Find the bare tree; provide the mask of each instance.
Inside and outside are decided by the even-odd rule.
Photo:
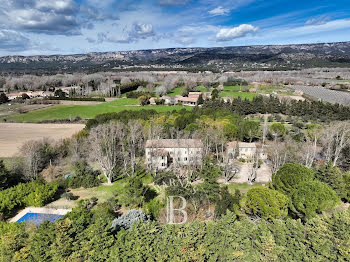
[[[25,166],[25,173],[27,178],[33,180],[37,178],[39,172],[40,158],[40,154],[39,149],[40,151],[41,146],[39,141],[31,140],[26,142],[25,142],[20,149],[21,153],[24,158]]]
[[[331,161],[334,166],[336,165],[343,149],[350,144],[350,121],[345,121],[343,122],[338,122],[332,123],[329,127],[324,130],[322,139],[322,143],[324,147],[324,152],[326,161]]]
[[[100,125],[91,130],[90,137],[91,147],[91,151],[93,159],[95,159],[100,166],[109,184],[111,184],[113,179],[113,170],[117,167],[121,160],[121,155],[122,151],[121,149],[120,132],[122,132],[123,127],[121,123],[117,122],[111,122],[111,123]]]
[[[130,153],[130,162],[132,173],[133,175],[135,171],[136,161],[136,155],[139,150],[143,150],[140,148],[142,147],[144,138],[142,130],[143,128],[142,124],[138,121],[136,120],[132,120],[128,122],[128,127],[129,131],[127,139],[128,141],[128,149]]]
[[[304,154],[303,153],[303,157],[305,161],[304,165],[310,168],[312,165],[316,156],[317,150],[317,144],[322,134],[322,131],[321,126],[314,124],[307,129],[306,134],[306,143],[304,143],[302,150]]]

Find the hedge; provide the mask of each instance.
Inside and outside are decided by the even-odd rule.
[[[55,194],[57,192],[58,186],[56,183],[52,183],[48,184],[43,181],[38,180],[33,182],[25,183],[21,183],[15,186],[2,191],[0,191],[0,218],[7,218],[12,215],[15,210],[21,208],[28,206],[42,206],[52,201]]]
[[[51,96],[47,98],[50,100],[57,100],[74,101],[90,101],[101,102],[105,102],[105,98],[100,98],[84,97],[75,97],[71,98],[67,97],[57,97]]]

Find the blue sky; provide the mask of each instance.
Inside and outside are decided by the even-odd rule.
[[[177,0],[66,0],[0,0],[0,56],[9,55],[65,54],[163,48],[174,47],[206,47],[223,46],[308,43],[350,41],[350,9],[349,0],[317,0],[288,0],[209,0],[205,1]]]

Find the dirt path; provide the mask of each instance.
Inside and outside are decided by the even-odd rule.
[[[0,123],[0,157],[11,157],[18,153],[18,148],[26,141],[36,139],[40,139],[45,137],[54,139],[56,140],[66,138],[71,136],[85,127],[85,125],[81,124],[40,124],[18,123]]]

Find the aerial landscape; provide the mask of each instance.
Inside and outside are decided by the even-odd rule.
[[[350,7],[345,0],[326,1],[242,0],[213,1],[173,0],[136,1],[96,0],[1,0],[0,18],[0,261],[40,261],[189,261],[350,261]]]

